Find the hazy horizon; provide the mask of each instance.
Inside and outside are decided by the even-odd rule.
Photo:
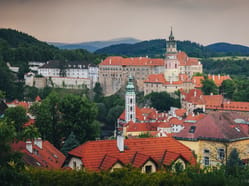
[[[208,0],[129,0],[40,0],[0,0],[0,28],[9,28],[24,32],[40,40],[48,42],[73,43],[77,43],[93,41],[102,41],[114,39],[131,37],[140,40],[167,39],[169,35],[171,26],[173,27],[174,36],[176,40],[189,40],[203,45],[207,45],[218,42],[224,42],[249,46],[249,25],[246,24],[249,17],[249,1],[245,0]]]

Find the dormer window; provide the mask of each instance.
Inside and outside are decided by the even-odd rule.
[[[194,133],[196,129],[196,126],[191,126],[189,130],[189,133]]]

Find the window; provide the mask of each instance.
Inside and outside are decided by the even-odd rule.
[[[152,171],[152,166],[151,165],[147,165],[146,167],[145,165],[145,173],[151,173]]]
[[[218,159],[220,160],[224,160],[225,154],[225,150],[221,148],[219,149],[218,150]]]
[[[191,126],[189,130],[189,133],[194,133],[196,128],[196,126]]]
[[[130,104],[132,104],[132,99],[130,99]]]
[[[210,150],[209,152],[209,149],[204,149],[204,151],[202,151],[206,154],[209,154]]]
[[[132,107],[130,107],[130,111],[132,112]]]
[[[209,157],[205,156],[204,159],[204,164],[205,166],[209,166],[210,162],[209,161]]]

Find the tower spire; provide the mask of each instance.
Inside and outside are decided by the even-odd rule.
[[[172,28],[172,27],[171,25],[171,30],[169,38],[170,41],[173,41],[174,39]]]

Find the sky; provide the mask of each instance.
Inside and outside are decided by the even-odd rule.
[[[160,39],[168,38],[172,26],[173,32],[176,40],[190,40],[205,45],[217,42],[227,42],[249,46],[249,0],[0,0],[0,27],[16,29],[29,34],[43,41],[72,43],[101,40],[107,40],[116,38],[133,37],[141,40]]]

